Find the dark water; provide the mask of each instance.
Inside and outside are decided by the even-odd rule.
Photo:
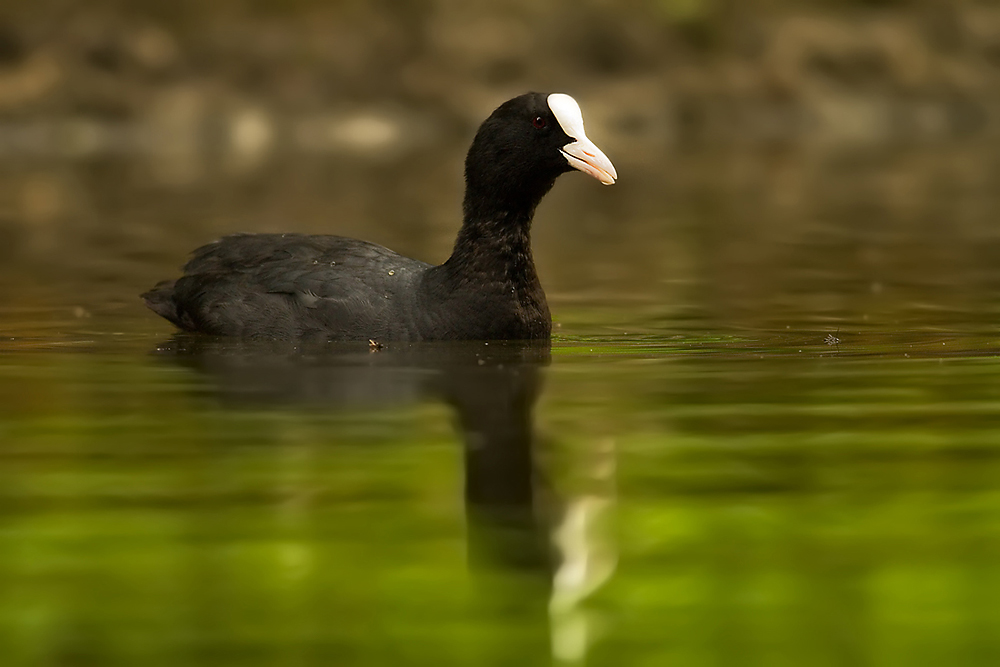
[[[134,294],[176,271],[187,250],[224,232],[282,229],[359,235],[431,261],[446,257],[456,225],[460,152],[419,174],[404,165],[316,158],[244,172],[210,164],[168,169],[134,160],[28,164],[0,169],[0,645],[4,665],[483,665],[586,664],[993,665],[1000,659],[1000,341],[997,334],[1000,243],[995,160],[974,146],[871,155],[789,151],[633,157],[620,162],[621,182],[611,189],[567,177],[544,203],[536,219],[535,252],[558,325],[551,348],[493,344],[298,347],[178,337],[139,304]]]

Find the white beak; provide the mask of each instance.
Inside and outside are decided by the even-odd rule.
[[[565,146],[560,150],[571,166],[598,179],[602,183],[606,185],[614,184],[617,177],[616,170],[607,156],[588,139],[585,137]]]
[[[606,185],[613,184],[617,178],[616,170],[607,156],[585,136],[582,113],[577,102],[569,95],[557,93],[548,96],[547,102],[555,117],[566,134],[576,140],[562,147],[561,152],[571,166],[596,178]]]

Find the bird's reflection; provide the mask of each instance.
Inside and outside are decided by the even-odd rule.
[[[399,344],[386,345],[271,342],[250,342],[179,335],[157,348],[157,354],[200,371],[217,387],[220,398],[230,404],[247,406],[302,405],[343,408],[398,405],[423,400],[443,400],[454,408],[464,445],[465,499],[470,566],[480,572],[526,572],[537,584],[530,587],[538,593],[519,600],[517,613],[536,615],[547,629],[547,642],[558,660],[575,662],[581,659],[587,644],[586,620],[577,613],[578,602],[609,576],[614,563],[605,548],[593,549],[594,518],[607,510],[607,493],[559,499],[547,481],[543,450],[534,425],[533,410],[541,391],[544,370],[551,360],[550,344],[498,342]],[[602,452],[599,475],[607,478],[613,455]]]

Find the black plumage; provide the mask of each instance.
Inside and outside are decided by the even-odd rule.
[[[332,235],[244,234],[229,236],[197,249],[178,280],[162,282],[142,296],[150,308],[182,329],[210,334],[259,338],[324,337],[333,340],[367,340],[536,339],[549,337],[551,322],[545,296],[536,273],[530,246],[530,227],[535,208],[560,174],[578,168],[610,184],[616,176],[610,162],[584,135],[579,109],[569,96],[529,93],[505,102],[480,126],[466,159],[463,223],[450,258],[439,267],[407,258],[376,244]]]

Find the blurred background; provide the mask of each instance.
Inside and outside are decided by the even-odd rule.
[[[996,383],[1000,300],[1000,2],[987,0],[5,0],[0,5],[0,663],[13,666],[590,664],[995,665],[1000,661],[1000,384]],[[555,320],[552,350],[341,350],[259,349],[186,340],[144,307],[136,295],[178,272],[191,248],[232,232],[291,231],[353,235],[433,263],[446,260],[459,225],[463,158],[478,124],[502,101],[528,90],[567,92],[580,102],[591,137],[615,163],[621,179],[609,189],[574,173],[562,178],[535,215],[533,251]]]
[[[993,3],[887,0],[817,2],[682,0],[609,2],[289,1],[149,2],[10,0],[0,8],[0,183],[1,289],[6,302],[97,307],[120,301],[135,312],[134,293],[176,270],[190,248],[227,232],[293,230],[360,236],[432,262],[446,259],[457,227],[463,155],[479,122],[502,101],[525,90],[562,90],[579,98],[591,133],[623,172],[619,186],[605,191],[568,177],[545,203],[536,226],[536,253],[544,283],[556,304],[635,301],[645,309],[689,307],[722,322],[758,325],[783,316],[833,316],[862,311],[903,317],[914,308],[996,310],[982,290],[993,290],[999,251],[992,218],[997,167],[992,148],[1000,132],[1000,7]],[[788,304],[805,290],[811,298]]]

